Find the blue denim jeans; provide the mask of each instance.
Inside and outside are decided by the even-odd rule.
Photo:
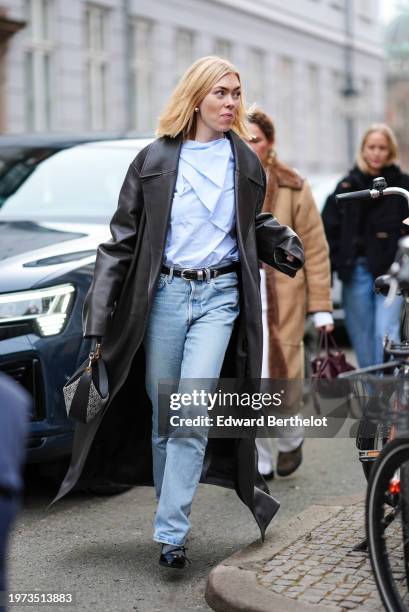
[[[374,278],[367,268],[367,263],[365,257],[359,257],[357,261],[350,280],[343,283],[343,305],[345,312],[345,321],[349,337],[356,354],[359,366],[364,367],[383,362],[383,338],[386,333],[391,340],[400,341],[400,319],[403,302],[402,296],[396,296],[391,306],[385,306],[385,297],[374,293]]]
[[[190,437],[160,437],[158,431],[158,384],[159,380],[201,379],[218,379],[235,321],[239,313],[239,297],[237,272],[230,272],[208,281],[191,281],[170,275],[161,274],[158,284],[144,340],[146,360],[146,389],[152,403],[152,442],[154,483],[158,504],[154,525],[154,541],[176,545],[183,545],[190,529],[189,516],[194,495],[201,476],[208,435],[201,429],[201,434]],[[179,389],[184,385],[182,380]]]

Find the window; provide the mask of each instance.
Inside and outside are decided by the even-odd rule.
[[[313,65],[308,65],[307,97],[307,124],[306,129],[307,133],[306,146],[306,160],[311,169],[315,166],[319,166],[319,127],[320,107],[319,84],[319,75],[317,66]]]
[[[356,109],[356,117],[358,125],[358,135],[360,136],[366,129],[369,124],[376,121],[377,119],[374,109],[374,103],[373,84],[368,78],[363,78],[359,84],[358,82],[358,91]]]
[[[256,103],[262,106],[264,101],[264,56],[263,52],[256,49],[249,49],[248,53],[247,70],[247,85],[245,93],[245,98],[247,103],[250,104]]]
[[[178,82],[186,70],[193,62],[194,50],[194,35],[192,31],[181,29],[176,30],[175,47],[176,71],[175,77]]]
[[[342,93],[345,89],[345,75],[337,71],[332,71],[330,92],[331,98],[331,110],[332,120],[330,126],[331,131],[330,135],[331,149],[331,154],[334,167],[342,168],[348,162],[347,157],[347,140],[346,121],[347,117],[346,108],[347,103],[345,98]]]
[[[104,8],[94,5],[88,5],[86,9],[85,18],[86,73],[87,93],[87,114],[90,129],[96,130],[107,128],[107,85],[108,63],[107,32],[108,11]]]
[[[27,22],[24,64],[25,86],[25,122],[27,131],[41,131],[50,129],[52,121],[51,113],[52,61],[53,44],[52,39],[52,11],[53,7],[52,0],[26,0],[25,9]]]
[[[214,48],[215,55],[225,59],[231,60],[232,56],[232,46],[230,42],[226,40],[222,39],[216,39],[215,43]]]
[[[278,147],[282,158],[290,162],[293,152],[293,124],[294,76],[294,66],[293,61],[289,58],[283,57],[278,60],[278,82],[280,85],[278,89],[278,119],[277,123],[278,141]]]
[[[345,10],[346,7],[345,6],[347,0],[330,0],[330,6],[335,9],[340,10]]]
[[[375,11],[372,0],[359,0],[358,5],[358,11],[361,18],[367,21],[368,21],[372,20],[375,15],[374,15],[373,11]]]
[[[0,191],[0,217],[26,218],[29,210],[30,219],[34,221],[49,219],[60,220],[99,219],[105,223],[111,218],[117,205],[118,196],[124,176],[135,153],[134,147],[118,147],[105,143],[88,143],[56,152],[51,150],[40,149],[34,154],[29,148],[19,152],[18,159],[8,163],[8,172],[2,176]]]
[[[152,22],[146,19],[138,18],[132,26],[131,39],[131,81],[132,113],[133,127],[141,132],[149,132],[153,127],[153,42],[152,38],[153,28]]]

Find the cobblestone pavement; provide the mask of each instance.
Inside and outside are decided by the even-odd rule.
[[[345,610],[367,610],[373,612],[380,612],[384,609],[377,592],[367,553],[353,551],[353,546],[364,538],[364,504],[360,503],[342,509],[328,520],[274,555],[272,559],[265,563],[257,574],[257,580],[259,584],[282,596],[310,604],[330,605]],[[395,533],[388,532],[388,540],[394,548],[394,561],[402,579],[403,560],[402,556],[400,522],[396,521]]]

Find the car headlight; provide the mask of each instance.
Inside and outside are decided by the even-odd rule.
[[[31,320],[35,322],[38,332],[42,336],[48,336],[55,335],[61,332],[65,324],[73,302],[75,290],[74,286],[70,284],[66,284],[40,289],[4,294],[0,294],[0,324],[26,321]]]

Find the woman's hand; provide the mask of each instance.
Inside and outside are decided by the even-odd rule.
[[[327,333],[332,333],[334,330],[334,324],[327,324],[329,325],[318,327],[317,328],[318,330],[322,330],[326,332]]]
[[[331,333],[334,329],[334,323],[332,315],[330,312],[316,312],[312,314],[313,322],[316,329],[325,331],[327,333]]]

